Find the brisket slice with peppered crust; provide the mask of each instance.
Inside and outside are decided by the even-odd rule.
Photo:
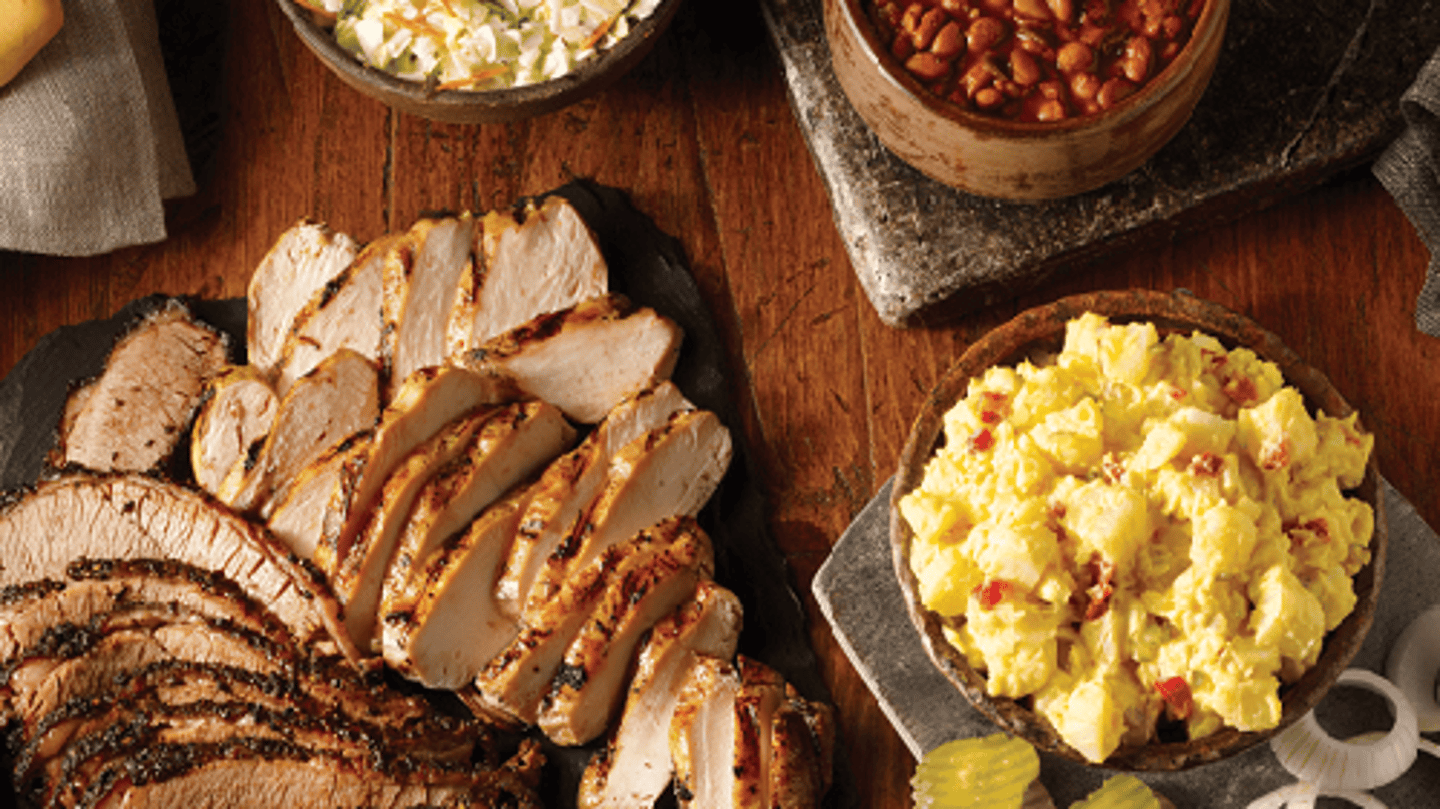
[[[288,628],[297,645],[322,651],[338,648],[353,657],[340,626],[339,608],[318,570],[288,554],[262,527],[251,523],[194,491],[140,475],[97,475],[79,472],[41,483],[0,510],[0,547],[7,549],[0,565],[0,589],[34,587],[36,582],[63,582],[73,561],[85,559],[164,559],[215,573],[234,583],[253,602],[262,605]]]
[[[168,299],[156,310],[140,319],[117,341],[98,377],[69,394],[60,426],[58,444],[51,456],[52,466],[81,467],[101,472],[178,472],[175,455],[210,379],[227,367],[228,342],[221,333],[195,319],[187,306],[177,299]]]
[[[72,561],[61,580],[48,580],[9,588],[0,595],[0,619],[7,631],[0,634],[0,659],[8,658],[39,639],[56,625],[87,625],[100,615],[117,611],[135,613],[144,605],[148,611],[228,620],[262,634],[279,643],[294,643],[288,627],[261,605],[248,598],[240,587],[217,573],[170,560],[136,559],[104,559]]]
[[[420,767],[397,773],[364,767],[287,742],[258,739],[236,739],[217,744],[155,744],[107,762],[83,786],[77,806],[92,807],[123,794],[124,806],[187,809],[206,806],[405,807],[432,806],[508,806],[529,809],[540,805],[532,783],[535,757],[528,745],[508,764],[491,769],[455,769]]]

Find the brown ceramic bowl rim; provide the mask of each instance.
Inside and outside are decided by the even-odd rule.
[[[864,4],[873,0],[838,0],[850,25],[857,31],[862,42],[888,82],[917,101],[934,114],[956,122],[980,133],[1013,138],[1039,137],[1055,133],[1086,129],[1110,121],[1123,122],[1139,114],[1155,98],[1169,93],[1180,83],[1189,64],[1194,61],[1201,41],[1221,33],[1212,29],[1225,26],[1230,0],[1207,0],[1184,46],[1162,71],[1145,82],[1138,91],[1107,110],[1053,122],[1023,122],[975,112],[935,95],[909,73],[880,40],[874,26],[864,8]]]
[[[1003,729],[1028,740],[1038,748],[1087,765],[1094,764],[1061,740],[1048,722],[1016,700],[987,696],[984,678],[969,665],[963,654],[944,639],[939,616],[923,607],[909,562],[910,528],[897,512],[900,498],[920,484],[924,466],[943,437],[942,414],[963,395],[970,380],[991,365],[1012,365],[1037,349],[1058,350],[1065,322],[1090,310],[1117,322],[1150,321],[1163,329],[1202,330],[1229,346],[1245,346],[1279,366],[1287,384],[1300,390],[1308,407],[1341,418],[1355,412],[1323,374],[1306,364],[1277,337],[1244,316],[1185,292],[1163,293],[1144,289],[1080,294],[1025,311],[972,344],[950,368],[923,405],[903,449],[890,503],[890,534],[893,561],[911,620],[934,663],[974,706]],[[1237,753],[1287,727],[1314,707],[1353,658],[1371,625],[1383,575],[1388,533],[1378,470],[1372,453],[1362,484],[1350,493],[1372,504],[1376,525],[1370,546],[1372,560],[1353,577],[1358,602],[1348,617],[1328,635],[1319,660],[1296,682],[1281,689],[1282,717],[1276,729],[1245,732],[1228,727],[1200,740],[1121,747],[1102,763],[1104,767],[1126,770],[1178,770],[1214,761]]]
[[[352,82],[371,87],[383,96],[403,98],[409,105],[433,108],[440,120],[458,120],[475,116],[487,117],[487,110],[498,121],[507,117],[502,110],[533,107],[537,114],[562,107],[618,78],[629,64],[637,62],[648,52],[657,34],[666,28],[678,10],[681,0],[659,0],[652,13],[632,25],[628,33],[614,45],[590,56],[565,74],[545,81],[522,86],[483,90],[437,89],[425,83],[396,77],[362,62],[339,45],[331,32],[317,22],[315,12],[293,0],[276,0],[302,40],[334,70]]]

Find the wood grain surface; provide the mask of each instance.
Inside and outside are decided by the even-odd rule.
[[[837,764],[850,770],[863,807],[907,807],[913,761],[837,645],[808,592],[811,578],[846,525],[893,471],[908,427],[926,393],[969,341],[1023,308],[1078,291],[1135,286],[1166,290],[1182,287],[1242,312],[1276,332],[1307,361],[1326,372],[1376,434],[1379,468],[1433,526],[1439,526],[1440,341],[1417,333],[1411,316],[1429,256],[1408,222],[1368,172],[1357,172],[1238,222],[1092,266],[1066,268],[1036,291],[943,328],[897,331],[883,325],[861,292],[832,221],[828,201],[787,101],[783,79],[755,3],[690,3],[640,67],[604,94],[546,117],[509,125],[447,126],[398,114],[344,87],[305,50],[271,0],[238,0],[230,5],[226,72],[219,86],[224,130],[211,175],[197,196],[172,205],[169,240],[86,260],[0,253],[0,372],[8,371],[43,334],[66,323],[107,316],[132,298],[153,292],[229,297],[243,294],[249,274],[277,235],[304,215],[365,240],[410,225],[422,212],[451,209],[486,210],[582,176],[628,190],[636,207],[681,241],[726,342],[746,436],[761,467],[772,529],[810,611],[810,635],[839,712],[844,743]]]

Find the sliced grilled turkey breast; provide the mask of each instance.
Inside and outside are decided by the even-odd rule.
[[[524,627],[519,635],[485,666],[475,680],[479,704],[489,710],[532,725],[537,721],[540,704],[564,658],[567,649],[611,583],[635,568],[644,565],[663,550],[663,536],[643,530],[626,541],[612,546],[593,563],[565,582],[557,596]]]
[[[323,569],[334,571],[350,551],[350,545],[369,519],[371,507],[392,470],[416,447],[457,417],[480,406],[516,399],[518,393],[509,380],[493,374],[471,372],[457,367],[437,367],[422,368],[406,379],[382,413],[368,452],[347,464],[326,507],[321,541],[316,548],[315,562]]]
[[[735,700],[735,744],[732,768],[735,778],[734,806],[749,809],[769,809],[769,786],[771,782],[772,733],[774,713],[783,704],[785,682],[777,672],[760,662],[742,655],[736,660],[741,686]]]
[[[460,276],[471,262],[474,233],[474,219],[467,213],[457,217],[420,220],[406,233],[404,246],[389,254],[382,269],[384,293],[382,301],[382,350],[396,379],[404,379],[420,368],[442,364],[445,359],[445,336],[449,315],[455,304]]]
[[[675,771],[674,786],[679,805],[688,809],[731,809],[735,804],[737,780],[732,753],[736,748],[735,704],[741,688],[740,678],[731,664],[717,658],[699,657],[689,672],[676,703],[669,730],[669,740]]]
[[[499,413],[499,409],[482,407],[455,420],[415,448],[395,469],[386,481],[365,527],[337,568],[331,571],[331,585],[345,609],[345,625],[357,648],[368,654],[385,575],[417,497],[433,475],[453,460],[462,457],[471,448],[474,438],[487,422]]]
[[[621,295],[612,292],[561,311],[537,317],[462,355],[456,362],[471,368],[494,368],[514,378],[525,393],[557,405],[574,421],[594,425],[625,397],[670,377],[679,352],[683,332],[674,322],[647,308],[637,308]]]
[[[104,476],[73,474],[46,481],[0,510],[0,547],[5,548],[4,566],[0,568],[0,589],[43,581],[64,582],[73,559],[166,559],[217,573],[241,588],[252,601],[265,606],[288,627],[297,641],[308,646],[345,643],[339,630],[338,606],[316,570],[287,558],[265,531],[195,492],[140,475]]]
[[[410,575],[403,591],[383,599],[380,625],[383,657],[398,673],[427,687],[457,690],[472,681],[483,667],[520,633],[519,624],[501,612],[494,597],[494,587],[505,552],[514,535],[521,516],[533,492],[533,485],[522,484],[485,510],[461,533],[450,538]]]
[[[227,342],[221,334],[193,317],[188,307],[173,298],[140,320],[120,338],[108,356],[100,376],[68,397],[62,420],[55,455],[59,465],[77,465],[100,472],[159,470],[173,455],[192,418],[209,380],[227,367]]]
[[[324,521],[326,510],[347,469],[369,452],[374,436],[373,430],[365,430],[350,436],[327,450],[300,471],[281,496],[271,498],[261,512],[272,535],[302,559],[313,560],[324,531]]]
[[[714,412],[697,410],[677,412],[664,424],[631,441],[611,460],[605,487],[547,557],[527,595],[523,613],[527,621],[543,609],[566,579],[598,557],[607,547],[669,517],[679,515],[694,516],[713,493],[728,466],[731,453],[731,437]]]
[[[296,317],[313,295],[349,266],[357,254],[358,246],[348,235],[333,232],[325,225],[303,220],[282,233],[252,274],[247,291],[247,361],[268,375],[275,369],[286,337]]]
[[[695,594],[697,583],[713,574],[713,550],[709,538],[690,517],[672,518],[648,530],[663,538],[664,550],[612,581],[571,644],[542,704],[537,724],[555,743],[574,746],[587,743],[605,732],[621,703],[625,682],[642,635],[659,620]]]
[[[627,398],[618,405],[596,426],[579,446],[547,467],[540,480],[534,497],[523,518],[496,589],[497,601],[511,616],[518,616],[542,565],[580,513],[602,491],[612,458],[627,444],[664,423],[673,413],[695,409],[669,380]]]
[[[272,499],[279,503],[302,469],[332,447],[355,433],[372,427],[379,413],[378,394],[378,372],[373,362],[356,352],[343,348],[329,357],[290,389],[280,401],[274,425],[267,436],[253,465],[246,463],[233,468],[216,494],[216,498],[240,512],[261,512]]]
[[[403,238],[403,234],[390,234],[367,245],[343,271],[313,293],[308,302],[296,313],[280,350],[276,374],[276,388],[282,393],[326,358],[341,348],[351,349],[374,361],[382,371],[382,380],[389,380],[388,368],[382,366],[381,347],[381,314],[383,295],[382,269],[387,257]]]
[[[496,412],[478,432],[465,453],[434,474],[417,497],[385,575],[385,599],[397,598],[404,592],[412,570],[422,567],[440,543],[461,530],[483,509],[516,483],[533,476],[572,444],[576,433],[558,409],[546,402],[532,401],[510,405]]]
[[[787,699],[774,711],[771,728],[771,757],[769,771],[769,805],[775,809],[807,809],[818,806],[829,786],[831,774],[828,749],[834,743],[830,729],[828,707],[806,702],[787,684]]]
[[[642,646],[618,727],[602,749],[593,756],[585,769],[577,795],[577,805],[583,809],[629,809],[652,806],[670,784],[674,772],[667,730],[670,726],[680,689],[699,655],[725,660],[733,658],[742,622],[742,609],[738,596],[710,580],[702,580],[691,599],[655,626]]]
[[[476,228],[475,260],[460,277],[458,297],[450,316],[447,338],[447,354],[454,359],[539,315],[562,310],[608,291],[608,271],[596,238],[579,214],[563,197],[551,196],[536,208],[532,199],[521,212],[493,211],[484,216]]]
[[[212,494],[218,493],[226,478],[237,465],[256,462],[265,439],[274,424],[279,406],[279,397],[267,379],[253,366],[227,366],[210,381],[191,433],[191,464],[195,479],[200,488]]]

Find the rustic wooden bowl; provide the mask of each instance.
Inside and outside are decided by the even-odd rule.
[[[651,15],[633,25],[628,35],[611,47],[582,62],[567,74],[544,82],[517,87],[482,91],[436,90],[421,83],[398,78],[362,63],[338,45],[331,31],[310,10],[292,0],[276,0],[305,46],[345,83],[357,91],[400,111],[440,122],[464,124],[513,122],[552,112],[602,91],[640,62],[671,23],[681,4],[681,0],[662,0]]]
[[[929,93],[890,53],[865,12],[865,0],[824,0],[824,19],[834,72],[849,101],[882,143],[899,158],[935,180],[973,194],[1015,200],[1055,199],[1091,190],[1126,175],[1146,161],[1182,128],[1208,85],[1221,49],[1231,0],[1209,0],[1196,23],[1190,40],[1174,60],[1130,97],[1102,113],[1051,123],[1022,123],[975,113]]]
[[[1243,316],[1189,294],[1133,290],[1076,295],[1024,312],[971,345],[949,370],[922,407],[903,450],[892,493],[890,525],[894,565],[912,620],[932,660],[973,705],[1001,728],[1033,743],[1038,748],[1086,764],[1091,763],[1063,741],[1048,721],[1028,708],[1026,701],[988,696],[984,679],[944,637],[940,616],[923,607],[909,560],[911,531],[899,514],[897,502],[921,483],[924,466],[943,441],[943,414],[965,394],[969,381],[995,365],[1009,365],[1042,352],[1055,354],[1062,347],[1065,323],[1089,310],[1107,316],[1112,322],[1151,321],[1161,330],[1204,331],[1230,347],[1245,346],[1278,365],[1287,383],[1301,391],[1312,414],[1317,408],[1339,418],[1354,411],[1323,374],[1307,365],[1274,335]],[[1356,654],[1372,621],[1382,579],[1387,543],[1387,529],[1378,474],[1373,454],[1361,485],[1351,494],[1368,502],[1376,512],[1370,563],[1353,578],[1358,601],[1353,612],[1327,637],[1319,661],[1298,682],[1281,688],[1282,718],[1277,729],[1245,733],[1228,727],[1210,736],[1190,741],[1120,747],[1103,764],[1108,768],[1137,771],[1182,769],[1231,756],[1271,736],[1312,710]]]

